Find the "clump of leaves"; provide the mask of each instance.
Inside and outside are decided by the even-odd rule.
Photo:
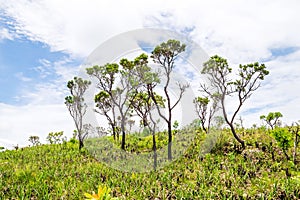
[[[282,128],[278,127],[271,131],[271,135],[277,142],[279,146],[283,151],[287,159],[288,161],[289,159],[289,154],[288,156],[287,151],[292,145],[293,136],[292,135],[286,128]]]
[[[50,144],[57,144],[61,142],[63,142],[63,137],[62,139],[63,135],[63,131],[59,131],[61,132],[50,132],[47,137],[46,140],[47,138],[47,142],[48,140]]]

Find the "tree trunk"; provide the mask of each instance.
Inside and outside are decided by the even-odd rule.
[[[289,156],[286,151],[287,150],[283,150],[283,152],[288,162],[290,160]]]
[[[157,150],[156,143],[155,133],[152,133],[153,139],[153,150],[154,154],[153,157],[154,161],[153,159],[154,162],[153,165],[155,171],[157,167],[157,155],[156,148]]]
[[[296,166],[297,159],[296,161],[297,151],[298,137],[298,133],[296,132],[294,143],[294,147],[293,158],[293,162]]]
[[[241,139],[239,137],[236,133],[235,129],[234,128],[233,124],[230,123],[229,125],[231,129],[231,131],[237,141],[241,144],[243,149],[245,149],[245,142]]]
[[[172,160],[172,132],[171,123],[171,119],[168,123],[168,160]]]
[[[79,150],[81,150],[84,146],[83,140],[80,138],[79,139]]]
[[[125,150],[125,128],[123,122],[121,125],[122,136],[121,149]]]
[[[115,127],[112,123],[111,126],[113,134],[113,138],[115,142],[116,139],[116,132]]]

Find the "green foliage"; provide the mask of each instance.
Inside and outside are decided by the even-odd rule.
[[[176,130],[179,126],[179,123],[176,119],[173,124],[173,128]]]
[[[112,168],[103,163],[99,163],[85,151],[79,152],[78,145],[68,142],[63,144],[41,145],[20,150],[7,150],[0,153],[0,199],[85,199],[84,193],[94,194],[93,191],[97,191],[99,183],[103,191],[110,196],[122,199],[227,199],[300,199],[300,181],[299,166],[293,165],[281,157],[279,145],[273,143],[273,151],[275,151],[275,162],[271,158],[271,152],[266,148],[273,140],[265,131],[258,129],[253,131],[249,130],[246,135],[249,146],[242,154],[235,153],[236,141],[231,135],[230,130],[223,130],[213,151],[205,155],[199,155],[203,147],[202,143],[208,134],[198,133],[194,141],[180,158],[163,168],[147,173],[126,173]],[[147,139],[142,139],[140,145],[138,137],[128,136],[128,144],[140,151],[151,149],[151,135],[149,144],[147,148]],[[291,177],[287,179],[285,170],[288,166]],[[167,134],[159,141],[167,143]],[[249,144],[259,144],[257,149]]]
[[[169,60],[170,63],[174,61],[173,59],[179,54],[184,51],[185,51],[186,46],[185,44],[181,44],[180,41],[172,39],[171,39],[166,42],[164,42],[157,46],[155,48],[152,52],[151,58],[153,58],[155,62],[159,63],[163,63],[163,60],[168,57],[172,59]],[[173,64],[172,66],[169,67],[173,67]]]
[[[52,144],[58,144],[64,141],[63,135],[63,131],[59,131],[61,132],[50,132],[47,137],[48,138],[46,138],[49,143]]]
[[[267,116],[263,115],[260,116],[260,119],[264,120],[273,130],[274,128],[278,123],[279,118],[283,117],[282,113],[278,112],[270,112]]]
[[[286,151],[292,146],[293,136],[289,131],[285,128],[276,127],[275,129],[271,131],[271,134],[278,143],[281,148],[285,151]]]

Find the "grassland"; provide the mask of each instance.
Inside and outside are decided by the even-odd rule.
[[[61,144],[47,144],[15,150],[7,150],[0,153],[0,199],[85,199],[84,193],[91,193],[97,190],[99,185],[111,188],[111,196],[121,199],[300,199],[300,173],[299,166],[290,161],[286,160],[282,151],[275,141],[265,130],[257,129],[243,130],[243,137],[247,142],[247,148],[242,152],[228,130],[223,130],[214,147],[210,152],[204,155],[200,154],[206,134],[198,131],[194,140],[189,146],[184,154],[170,164],[156,170],[145,173],[127,172],[115,169],[95,159],[86,149],[79,151],[77,142],[65,142]],[[127,140],[129,151],[143,153],[151,148],[150,141],[151,135],[138,140],[135,136],[130,136]],[[159,146],[165,144],[163,136]],[[107,137],[108,141],[112,141],[111,137]],[[118,146],[119,142],[112,142]],[[287,152],[291,153],[292,149]]]

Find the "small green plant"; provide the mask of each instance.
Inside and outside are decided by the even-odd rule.
[[[174,133],[176,134],[178,131],[179,123],[176,119],[173,124]]]
[[[271,136],[277,141],[279,146],[283,151],[285,155],[287,160],[289,160],[289,155],[287,154],[287,150],[292,146],[292,142],[293,138],[291,133],[285,128],[276,127],[276,128],[271,131]]]

